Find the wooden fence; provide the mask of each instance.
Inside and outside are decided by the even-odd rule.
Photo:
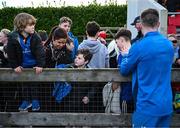
[[[65,126],[98,126],[102,128],[107,127],[112,127],[116,126],[121,127],[131,127],[131,114],[117,114],[95,113],[48,113],[28,112],[0,112],[0,127],[21,126],[31,127],[38,126],[54,127]],[[11,82],[30,82],[34,81],[36,82],[65,81],[88,82],[107,82],[111,81],[122,82],[129,81],[132,79],[129,77],[124,77],[120,75],[118,69],[44,69],[43,73],[36,75],[34,70],[30,69],[25,69],[22,74],[17,74],[11,69],[0,69],[0,81]],[[180,69],[172,69],[172,82],[180,82]],[[173,127],[180,127],[180,115],[174,113],[173,118],[171,125]]]
[[[107,34],[108,35],[106,39],[107,43],[108,43],[114,39],[115,35],[117,32],[121,27],[100,27],[101,32],[102,31],[105,31]],[[86,39],[86,35],[79,35],[78,38],[81,43],[82,41],[82,40]],[[124,27],[126,27],[125,25]]]

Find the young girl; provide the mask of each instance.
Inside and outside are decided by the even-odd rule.
[[[73,62],[71,55],[72,49],[69,47],[71,43],[71,41],[68,37],[67,33],[63,28],[59,28],[58,25],[51,30],[49,37],[44,46],[45,46],[46,52],[46,67],[49,68],[64,68],[64,66]],[[62,99],[71,91],[71,87],[69,84],[68,86],[66,82],[57,82],[53,83],[53,90],[52,95],[55,99],[57,103],[62,103],[58,106],[57,110],[58,109],[62,106],[63,106]]]
[[[46,67],[51,68],[55,68],[55,66],[57,66],[61,64],[69,64],[73,62],[71,55],[72,49],[73,48],[69,47],[71,42],[72,42],[68,37],[67,32],[63,29],[57,26],[52,29],[49,37],[45,44],[46,50]]]

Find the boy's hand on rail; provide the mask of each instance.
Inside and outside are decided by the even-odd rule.
[[[17,73],[21,73],[22,71],[22,67],[20,66],[17,67],[13,70]]]
[[[38,74],[42,73],[43,68],[41,67],[34,67],[36,74]]]

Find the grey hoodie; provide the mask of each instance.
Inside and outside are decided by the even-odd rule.
[[[89,49],[90,51],[93,55],[92,59],[91,60],[88,65],[89,68],[108,68],[109,66],[109,56],[108,51],[105,45],[104,45],[99,41],[98,40],[96,41],[92,40],[94,41],[90,40],[85,40],[79,45],[78,49]]]

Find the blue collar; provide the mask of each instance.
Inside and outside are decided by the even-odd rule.
[[[146,33],[144,37],[150,36],[159,35],[159,32],[157,31],[152,31],[154,32],[150,32]]]

